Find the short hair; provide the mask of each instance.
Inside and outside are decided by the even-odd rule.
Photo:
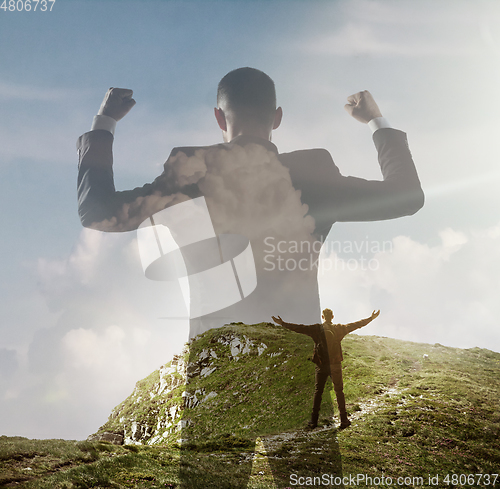
[[[333,318],[333,311],[331,309],[327,308],[325,308],[322,312],[323,316],[331,315]]]
[[[261,71],[250,67],[242,67],[234,70],[226,74],[220,81],[218,85],[217,96],[217,106],[225,105],[229,111],[231,111],[238,120],[252,123],[265,124],[272,123],[276,109],[276,98],[275,85],[273,81],[268,75]]]

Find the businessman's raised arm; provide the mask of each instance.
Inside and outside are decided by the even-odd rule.
[[[148,217],[170,205],[177,203],[187,198],[165,172],[152,183],[127,191],[116,191],[113,176],[113,158],[112,147],[116,122],[124,117],[135,104],[132,89],[110,88],[107,92],[92,126],[92,130],[82,135],[77,142],[79,161],[78,188],[78,209],[81,222],[85,227],[110,232],[118,232],[134,230]]]
[[[424,196],[404,132],[391,128],[385,119],[370,92],[362,91],[348,97],[348,102],[345,106],[346,111],[355,119],[370,126],[373,132],[373,138],[378,154],[378,158],[383,178],[382,182],[353,177],[342,177],[339,173],[339,185],[331,192],[329,201],[336,221],[366,221],[391,219],[413,214],[423,206]]]

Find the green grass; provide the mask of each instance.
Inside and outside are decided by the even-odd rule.
[[[233,325],[207,332],[197,339],[184,356],[189,363],[188,372],[198,364],[206,366],[207,362],[198,362],[199,353],[205,350],[216,353],[217,358],[210,358],[209,365],[217,370],[206,377],[192,376],[187,385],[181,385],[166,394],[154,395],[160,379],[159,372],[155,372],[143,381],[138,382],[133,394],[116,408],[106,424],[99,431],[124,432],[126,436],[132,436],[132,423],[147,427],[147,436],[142,437],[141,441],[148,443],[157,435],[161,435],[160,443],[176,443],[180,436],[192,443],[225,433],[231,433],[237,436],[254,439],[258,436],[299,428],[306,423],[309,413],[314,383],[314,365],[311,361],[313,343],[309,338],[266,323],[262,325]],[[254,343],[249,353],[239,355],[238,360],[228,360],[230,348],[217,341],[222,335],[234,335],[251,339]],[[166,422],[158,429],[158,419],[165,421],[172,406],[178,406],[182,419],[189,424],[180,435],[174,430],[169,430]],[[184,392],[192,395],[202,390],[205,395],[214,392],[218,396],[192,409],[184,408],[182,396]],[[333,413],[331,403],[325,395],[322,412],[330,417]],[[258,347],[264,343],[267,347],[259,356]],[[156,378],[156,384],[150,381]]]
[[[392,349],[392,355],[416,361],[412,366],[405,361],[393,366],[389,359],[385,375],[395,375],[401,392],[393,397],[382,398],[383,402],[380,408],[361,423],[356,423],[348,432],[340,434],[339,441],[345,473],[351,472],[397,474],[401,476],[423,476],[427,482],[429,475],[453,473],[463,474],[498,473],[500,468],[500,410],[498,400],[500,392],[500,354],[480,349],[462,350],[434,345],[411,344],[384,339],[385,347]],[[430,356],[425,362],[422,358],[424,352]],[[361,341],[353,337],[348,341]]]
[[[397,477],[424,477],[425,485],[404,484],[397,487],[427,487],[428,476],[441,475],[440,487],[450,487],[441,482],[445,474],[500,473],[500,354],[476,348],[467,350],[407,342],[379,337],[350,335],[344,339],[344,381],[348,410],[353,416],[353,425],[347,430],[338,432],[331,422],[332,406],[325,394],[320,420],[324,428],[309,433],[302,430],[310,412],[313,387],[314,367],[309,360],[313,344],[307,337],[274,327],[233,325],[206,333],[191,347],[191,361],[204,349],[213,349],[219,357],[211,362],[217,369],[206,378],[193,377],[187,387],[189,393],[204,388],[206,393],[217,392],[217,396],[195,408],[181,410],[182,419],[191,421],[189,428],[162,438],[164,445],[118,446],[102,443],[0,437],[0,486],[38,488],[136,487],[141,488],[175,487],[179,489],[218,488],[240,488],[264,489],[273,487],[271,469],[278,488],[293,487],[290,483],[290,473],[306,475],[338,474],[341,462],[343,475],[356,474]],[[150,435],[162,415],[175,404],[182,406],[183,384],[165,396],[150,396],[159,383],[159,371],[138,382],[133,394],[114,410],[103,430],[127,431],[132,418],[148,426]],[[252,350],[236,361],[227,359],[228,348],[217,341],[218,335],[230,332],[252,338],[269,346],[260,356]],[[263,439],[268,456],[254,456],[255,437]]]

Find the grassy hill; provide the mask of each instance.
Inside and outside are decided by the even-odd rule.
[[[314,365],[311,361],[313,343],[309,338],[266,323],[259,325],[232,325],[206,332],[185,348],[182,353],[160,369],[138,383],[133,393],[127,399],[114,409],[108,421],[99,431],[123,433],[126,443],[149,444],[194,444],[228,433],[238,437],[249,438],[303,427],[310,412],[314,377]],[[332,416],[331,401],[325,396],[323,413]]]
[[[310,483],[292,484],[290,473],[319,478],[324,474],[361,475],[379,479],[374,482],[358,481],[358,487],[384,487],[376,483],[381,477],[402,478],[398,487],[493,487],[494,476],[480,478],[476,474],[495,474],[500,472],[500,354],[477,348],[467,350],[352,334],[344,339],[344,380],[347,406],[354,424],[347,430],[336,431],[330,394],[324,393],[319,429],[309,432],[302,430],[310,414],[315,367],[310,360],[313,344],[309,338],[269,324],[253,325],[233,324],[198,336],[180,355],[138,383],[132,394],[115,409],[98,433],[112,432],[123,436],[126,444],[122,446],[99,441],[29,440],[17,437],[0,437],[0,485],[7,487],[61,488],[112,487],[240,488],[335,487]],[[438,485],[429,483],[429,476],[439,475]],[[460,480],[460,474],[475,474],[472,478]]]

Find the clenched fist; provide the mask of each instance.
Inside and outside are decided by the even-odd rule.
[[[117,121],[121,119],[129,112],[136,102],[132,97],[133,91],[129,89],[111,87],[106,94],[97,115],[105,115],[111,117]]]
[[[362,123],[367,123],[377,117],[383,117],[378,106],[369,91],[366,90],[350,96],[347,99],[349,103],[345,105],[345,108],[350,115]]]

